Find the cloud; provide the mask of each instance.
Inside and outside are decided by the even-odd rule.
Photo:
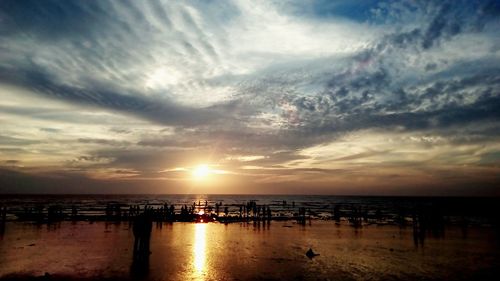
[[[210,123],[210,120],[223,117],[220,114],[213,110],[187,108],[183,106],[177,106],[166,101],[162,103],[139,95],[123,95],[106,88],[81,89],[73,87],[55,84],[42,72],[33,71],[29,70],[24,73],[22,69],[18,69],[14,72],[10,69],[0,69],[1,81],[7,83],[30,88],[36,92],[52,98],[56,98],[73,103],[81,104],[85,106],[94,106],[105,109],[134,114],[147,119],[161,123],[168,124],[185,124],[189,125],[196,124]]]
[[[78,139],[78,142],[88,144],[108,145],[113,146],[125,146],[130,145],[130,143],[126,141],[121,141],[110,139],[103,139],[85,138],[82,138]]]
[[[0,144],[5,145],[27,145],[34,144],[38,142],[37,140],[32,140],[24,139],[13,137],[0,135]]]
[[[377,142],[375,136],[413,135],[418,138],[431,134],[447,152],[427,162],[426,176],[435,168],[443,174],[461,164],[480,166],[494,163],[500,107],[500,40],[496,34],[499,26],[497,1],[253,1],[192,1],[188,2],[154,1],[149,2],[13,1],[0,1],[0,91],[5,98],[0,101],[0,119],[3,131],[0,140],[0,160],[20,159],[25,169],[73,172],[112,178],[155,178],[158,171],[210,161],[227,170],[241,170],[244,165],[260,167],[266,179],[251,178],[251,182],[308,182],[311,170],[320,173],[319,181],[340,183],[327,170],[355,172],[350,165],[355,162],[358,169],[375,165],[367,160],[379,159],[380,178],[389,177],[396,163],[404,163],[398,178],[419,177],[408,168],[422,165],[408,150],[426,151],[431,143],[417,145],[398,138],[399,145],[367,148],[357,140],[350,146],[344,147],[342,140],[359,132],[372,132],[363,137]],[[329,144],[341,151],[319,157],[305,152]],[[472,143],[484,145],[489,149],[480,152],[479,147],[454,154],[444,146],[458,147]],[[371,184],[376,185],[376,173],[374,168],[365,174]],[[475,155],[472,164],[468,162],[467,152]]]

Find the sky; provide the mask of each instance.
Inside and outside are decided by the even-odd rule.
[[[243,0],[225,1],[76,1],[0,0],[0,193],[174,193],[396,195],[500,195],[500,1],[417,1],[310,0],[254,1]]]

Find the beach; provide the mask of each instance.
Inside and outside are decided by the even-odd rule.
[[[500,0],[457,1],[385,0],[275,1],[61,0],[0,0],[0,281],[53,281],[126,280],[161,281],[345,280],[368,281],[500,281],[500,35]]]
[[[465,230],[455,226],[446,227],[444,236],[439,237],[427,236],[423,244],[414,244],[412,228],[389,225],[366,225],[356,228],[344,222],[314,220],[303,225],[290,221],[274,221],[267,223],[240,222],[227,224],[217,223],[153,223],[148,263],[134,264],[132,251],[134,239],[131,224],[124,222],[119,223],[99,222],[74,222],[66,221],[50,224],[7,222],[0,243],[0,280],[40,277],[50,280],[110,279],[181,280],[443,280],[495,279],[500,263],[498,232],[492,227],[470,227]],[[309,259],[305,254],[310,248],[319,255]]]

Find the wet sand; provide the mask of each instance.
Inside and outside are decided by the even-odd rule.
[[[131,226],[127,223],[116,224],[101,222],[63,222],[53,225],[8,222],[0,242],[0,279],[21,279],[42,276],[47,272],[51,276],[40,279],[136,279],[159,280],[430,280],[466,280],[474,278],[496,280],[500,266],[499,235],[492,227],[469,227],[465,233],[459,227],[447,227],[444,238],[427,237],[423,246],[414,244],[412,229],[388,225],[381,226],[370,225],[357,229],[343,223],[337,225],[331,221],[313,221],[311,225],[302,226],[288,221],[267,224],[239,223],[227,224],[163,223],[161,228],[154,223],[151,241],[151,253],[148,264],[132,265],[132,250],[134,238]],[[320,255],[310,260],[305,254],[310,247]]]

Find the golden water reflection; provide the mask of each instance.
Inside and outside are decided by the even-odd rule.
[[[194,259],[193,264],[194,265],[193,272],[196,277],[202,279],[204,274],[206,270],[206,230],[207,224],[200,223],[195,224],[194,241],[193,255]]]

